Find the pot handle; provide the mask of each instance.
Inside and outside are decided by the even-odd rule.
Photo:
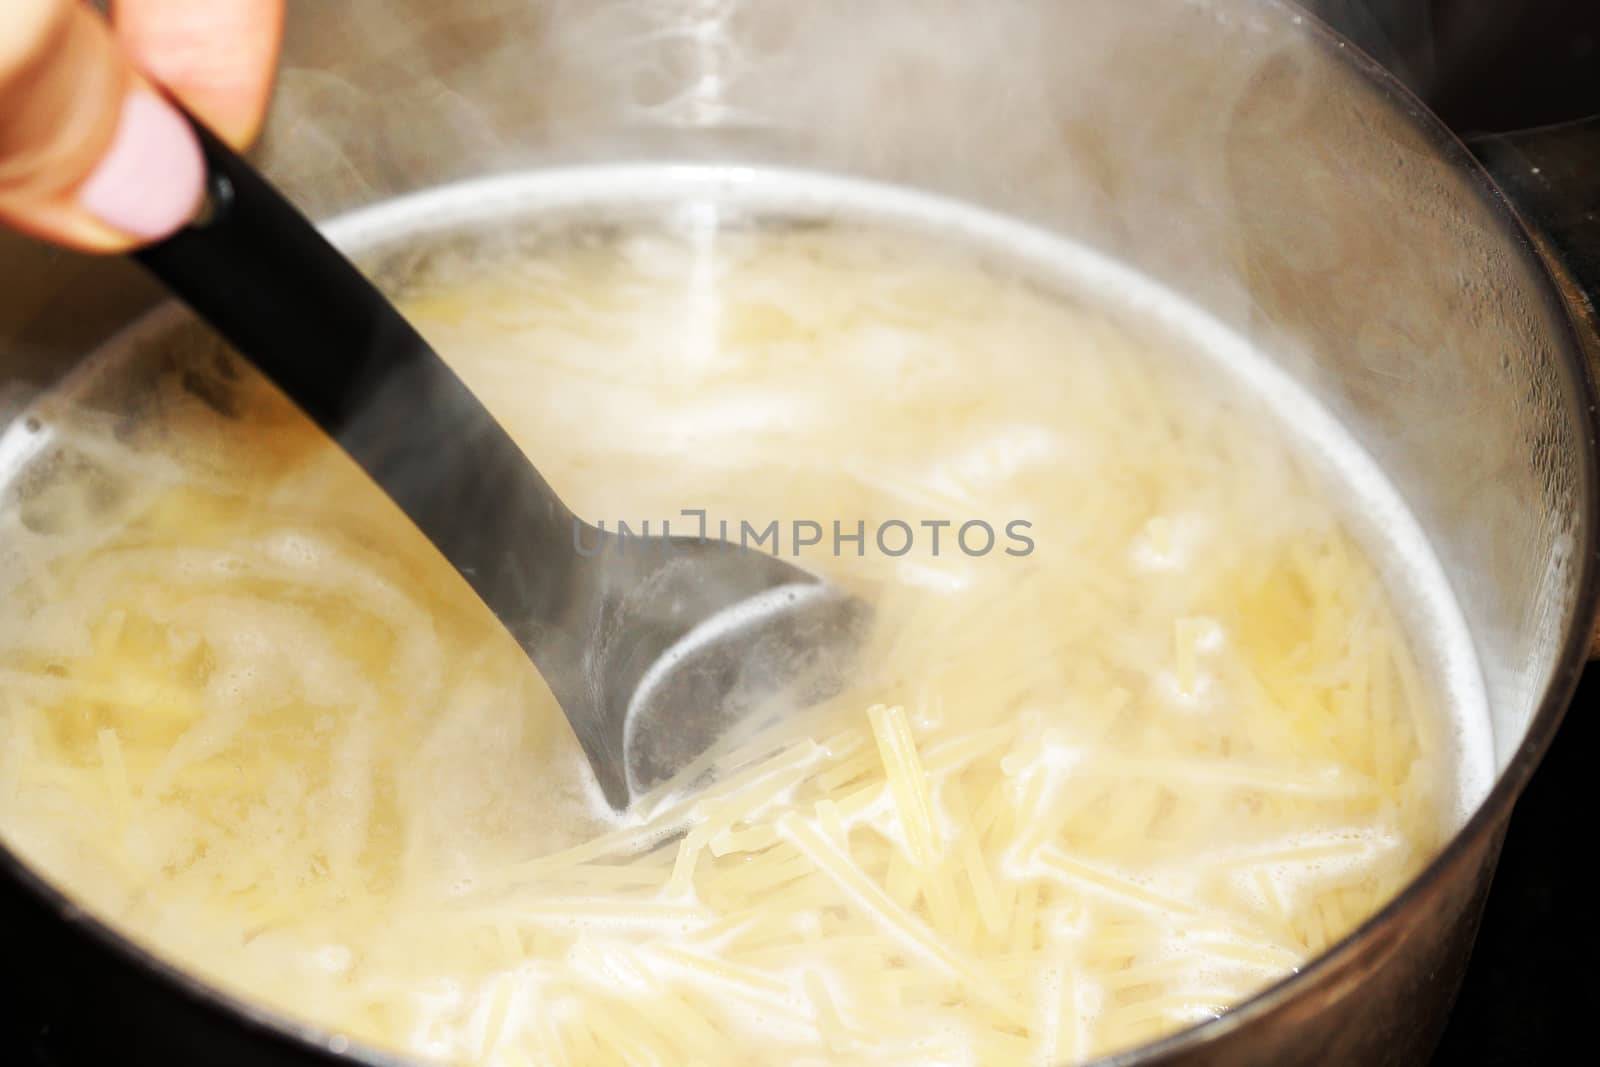
[[[1591,379],[1600,388],[1600,114],[1581,120],[1511,132],[1474,136],[1465,142],[1517,210],[1564,299],[1589,366]],[[1600,661],[1600,628],[1598,624],[1590,640],[1589,657]]]

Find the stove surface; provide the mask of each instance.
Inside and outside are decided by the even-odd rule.
[[[1569,1062],[1600,995],[1600,973],[1595,962],[1600,951],[1600,929],[1586,917],[1593,900],[1593,856],[1578,844],[1595,838],[1578,830],[1574,823],[1595,811],[1593,761],[1600,748],[1600,666],[1590,666],[1552,748],[1515,810],[1466,979],[1433,1067],[1522,1067]]]

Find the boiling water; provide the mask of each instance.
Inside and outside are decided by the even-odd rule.
[[[745,217],[874,223],[917,234],[982,255],[1056,294],[1067,295],[1150,332],[1152,346],[1178,348],[1191,360],[1258,400],[1254,412],[1273,421],[1274,431],[1340,493],[1340,518],[1360,540],[1403,614],[1417,654],[1447,713],[1456,780],[1452,822],[1463,822],[1492,785],[1495,769],[1486,698],[1470,635],[1445,577],[1422,531],[1375,461],[1319,403],[1274,362],[1203,311],[1115,260],[1046,232],[959,202],[868,182],[769,169],[627,166],[482,181],[402,199],[338,220],[329,233],[343,248],[362,249],[413,239],[423,218],[430,229],[476,226],[537,211],[593,217],[597,200],[621,212],[655,214],[668,204],[674,230],[713,249],[722,225]],[[716,287],[708,280],[685,279],[686,322],[691,333],[715,313]],[[683,349],[709,351],[714,344],[696,337]]]
[[[780,550],[875,602],[878,621],[856,683],[826,706],[715,759],[710,787],[660,790],[621,819],[607,811],[557,710],[519,652],[391,507],[275,393],[164,314],[135,328],[0,443],[10,488],[1,512],[0,831],[21,854],[124,930],[239,992],[359,1039],[458,1063],[1069,1062],[1127,1046],[1223,1011],[1341,937],[1408,880],[1487,789],[1493,771],[1484,701],[1464,625],[1420,531],[1370,459],[1308,395],[1227,330],[1130,271],[1038,231],[961,205],[851,181],[765,171],[619,167],[482,181],[376,207],[331,227],[374,268],[580,515],[612,522],[779,524]],[[969,521],[997,532],[986,552],[957,539]],[[796,522],[816,522],[822,542],[795,551]],[[937,554],[925,520],[949,521]]]

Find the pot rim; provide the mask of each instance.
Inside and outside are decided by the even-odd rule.
[[[1502,827],[1557,732],[1587,661],[1591,626],[1600,607],[1600,394],[1579,339],[1569,305],[1560,295],[1551,270],[1520,214],[1458,137],[1397,77],[1327,24],[1290,0],[1259,0],[1280,17],[1297,19],[1309,42],[1344,55],[1350,69],[1396,106],[1404,106],[1411,125],[1441,156],[1469,175],[1486,207],[1503,221],[1506,235],[1537,268],[1552,317],[1564,325],[1566,356],[1556,361],[1580,400],[1585,448],[1579,458],[1583,526],[1572,615],[1566,623],[1550,679],[1522,739],[1482,802],[1437,855],[1378,911],[1296,971],[1264,987],[1218,1017],[1086,1063],[1083,1067],[1137,1067],[1202,1049],[1292,1002],[1300,991],[1348,962],[1375,933],[1463,869],[1478,840]],[[258,1035],[300,1043],[305,1051],[358,1067],[416,1067],[421,1061],[349,1039],[320,1024],[303,1022],[226,990],[173,963],[86,912],[0,841],[0,877],[15,883],[83,932],[99,949],[141,969],[192,1004]]]
[[[1097,1058],[1083,1067],[1140,1067],[1204,1048],[1292,1002],[1302,989],[1344,966],[1377,932],[1432,893],[1437,886],[1461,875],[1478,841],[1502,828],[1560,727],[1587,662],[1600,599],[1600,405],[1600,384],[1583,350],[1572,308],[1561,295],[1551,266],[1517,208],[1453,131],[1398,77],[1317,16],[1288,0],[1261,0],[1281,15],[1302,21],[1310,39],[1345,56],[1350,69],[1396,106],[1403,106],[1414,130],[1470,177],[1483,203],[1505,223],[1505,234],[1536,267],[1535,275],[1542,280],[1546,303],[1566,342],[1564,354],[1555,361],[1579,402],[1584,446],[1578,460],[1583,524],[1572,607],[1548,681],[1524,735],[1482,802],[1436,856],[1379,910],[1296,971],[1267,986],[1219,1016],[1147,1043]]]

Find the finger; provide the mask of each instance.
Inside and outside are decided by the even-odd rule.
[[[194,135],[182,117],[131,68],[101,17],[75,0],[0,0],[0,221],[48,240],[91,251],[115,251],[171,233],[192,216],[202,194],[204,167]]]
[[[189,110],[236,147],[243,148],[256,137],[266,113],[281,40],[285,0],[113,0],[114,31],[137,67],[180,99]]]

